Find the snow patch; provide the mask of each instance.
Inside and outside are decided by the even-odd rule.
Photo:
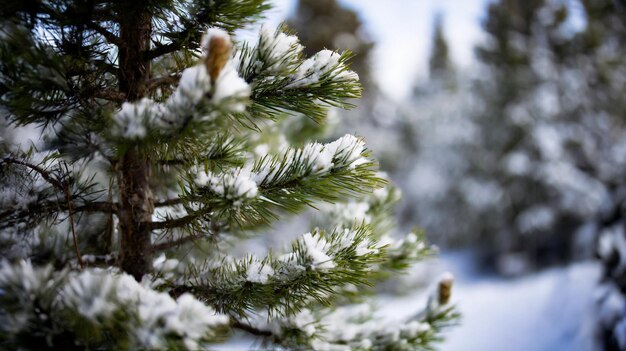
[[[298,88],[313,85],[318,83],[323,79],[328,77],[332,80],[343,81],[358,81],[359,77],[355,72],[347,70],[346,66],[340,61],[341,54],[326,49],[317,53],[313,56],[302,62],[295,73],[293,82],[288,85],[287,88]]]
[[[302,243],[306,253],[307,257],[310,259],[312,267],[316,269],[325,270],[331,269],[335,267],[335,263],[332,259],[327,253],[331,246],[326,242],[326,240],[318,236],[314,236],[310,233],[307,233],[302,236],[301,244]]]
[[[274,271],[268,263],[264,264],[253,258],[251,263],[248,265],[246,275],[246,280],[252,282],[264,284],[268,281],[269,277],[273,275]]]

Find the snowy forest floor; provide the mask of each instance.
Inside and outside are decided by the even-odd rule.
[[[550,351],[566,350],[571,351],[585,351],[594,350],[594,294],[601,272],[600,264],[591,261],[573,264],[566,267],[556,268],[514,279],[507,279],[476,274],[468,267],[470,263],[468,255],[452,255],[441,258],[447,269],[455,274],[457,279],[454,293],[460,310],[463,315],[461,325],[451,330],[440,350],[444,351],[499,350],[515,351],[519,350]]]

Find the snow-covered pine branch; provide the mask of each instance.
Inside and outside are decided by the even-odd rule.
[[[232,313],[243,316],[248,312],[264,309],[271,315],[289,316],[313,301],[326,304],[333,300],[333,292],[347,284],[358,285],[367,284],[372,266],[384,259],[384,248],[371,238],[372,234],[366,225],[352,228],[327,232],[318,229],[303,235],[292,243],[290,250],[280,253],[271,253],[263,258],[249,256],[241,259],[223,258],[221,260],[189,265],[184,269],[188,272],[176,280],[165,283],[175,290],[190,292],[206,301],[223,313]]]
[[[378,172],[376,176],[388,182],[383,186],[376,189],[364,196],[342,200],[331,203],[323,204],[319,207],[320,211],[316,217],[318,225],[322,227],[350,227],[356,224],[364,223],[370,225],[379,238],[386,236],[392,231],[395,225],[395,219],[393,215],[393,209],[401,197],[401,192],[388,181],[386,174]]]
[[[433,290],[429,303],[423,310],[411,317],[399,320],[381,316],[372,301],[345,305],[334,308],[319,304],[315,304],[287,317],[273,317],[261,312],[248,317],[246,326],[255,330],[259,333],[266,334],[273,340],[278,340],[281,345],[288,348],[304,344],[311,350],[338,350],[342,351],[357,350],[404,350],[427,349],[439,336],[444,329],[455,323],[458,315],[448,300],[441,300],[440,296],[448,292],[452,284],[452,277],[447,274],[440,279],[437,288]]]
[[[301,54],[302,48],[297,39],[278,30],[273,34],[266,29],[261,32],[258,43],[255,47],[244,46],[230,59],[230,52],[233,45],[228,34],[222,30],[210,28],[202,40],[203,55],[201,62],[183,71],[177,88],[163,103],[144,98],[137,102],[126,102],[114,116],[117,128],[113,136],[134,140],[145,139],[151,134],[157,137],[180,133],[184,130],[189,133],[209,130],[224,121],[216,121],[218,115],[226,113],[235,119],[249,119],[255,127],[254,118],[270,118],[279,110],[298,112],[320,121],[326,116],[328,107],[333,106],[345,108],[350,107],[344,100],[361,96],[358,75],[348,69],[346,63],[350,56],[348,52],[340,54],[326,49],[305,60]],[[245,109],[248,98],[252,99],[252,105]],[[223,61],[216,67],[216,61]]]
[[[193,131],[194,127],[203,126],[203,130],[209,127],[215,127],[214,120],[224,113],[241,112],[245,111],[245,104],[251,92],[247,83],[239,76],[234,64],[230,59],[232,44],[230,37],[224,30],[210,28],[202,40],[202,47],[203,55],[199,63],[183,71],[176,90],[163,102],[154,101],[148,98],[144,98],[136,102],[125,102],[122,106],[121,110],[114,115],[117,128],[113,135],[127,139],[144,139],[151,134],[159,136],[166,136],[180,133],[184,130]]]
[[[270,118],[278,111],[288,111],[301,113],[317,121],[323,121],[330,106],[345,108],[351,107],[344,99],[360,97],[361,91],[357,74],[349,70],[347,63],[351,55],[348,51],[341,54],[328,50],[324,50],[305,60],[302,55],[302,47],[296,37],[278,29],[273,33],[266,29],[261,32],[258,43],[254,46],[247,45],[242,47],[236,55],[239,61],[239,70],[244,78],[252,87],[252,104],[248,110],[252,117]]]
[[[327,144],[314,143],[306,144],[303,148],[286,150],[282,155],[261,157],[258,161],[243,167],[227,170],[217,173],[198,170],[188,175],[190,179],[189,186],[183,198],[190,202],[201,204],[203,208],[210,208],[215,220],[224,219],[244,226],[261,222],[268,222],[276,218],[278,209],[295,212],[317,201],[335,201],[341,197],[370,192],[384,184],[384,180],[377,177],[373,162],[367,159],[368,154],[362,140],[351,135],[347,135]]]
[[[133,349],[153,349],[170,348],[197,349],[209,342],[214,341],[225,332],[229,318],[216,312],[189,294],[180,295],[176,300],[164,292],[157,292],[147,285],[143,285],[127,274],[99,269],[87,269],[79,272],[55,271],[52,266],[35,267],[28,261],[12,264],[3,260],[0,264],[0,298],[3,308],[0,314],[2,345],[7,347],[21,345],[29,338],[48,340],[50,345],[60,345],[65,344],[90,348]]]
[[[418,261],[431,257],[435,250],[426,243],[425,233],[421,230],[416,229],[399,238],[391,235],[394,225],[394,219],[392,215],[392,210],[401,197],[400,191],[388,183],[386,186],[376,189],[370,194],[346,201],[340,201],[320,206],[320,210],[316,224],[321,227],[348,228],[357,225],[368,225],[376,240],[385,245],[387,255],[385,261],[374,267],[371,272],[371,276],[380,279],[387,278],[396,272],[404,270]],[[379,178],[386,179],[386,174],[379,174]]]

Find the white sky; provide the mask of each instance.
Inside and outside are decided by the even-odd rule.
[[[376,44],[372,57],[373,73],[383,91],[396,101],[407,96],[416,81],[426,77],[428,57],[430,52],[432,21],[434,15],[440,11],[444,16],[445,34],[450,44],[452,60],[461,68],[467,68],[473,64],[473,47],[481,37],[480,21],[484,13],[485,6],[490,0],[340,0],[344,5],[357,11],[365,25],[367,32]],[[266,24],[274,28],[294,11],[296,0],[273,0],[275,7],[267,16]]]

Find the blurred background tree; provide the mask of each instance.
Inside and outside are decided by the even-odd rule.
[[[480,133],[474,146],[468,145],[471,176],[484,186],[492,186],[496,195],[490,205],[479,210],[474,217],[477,230],[496,253],[518,253],[518,256],[499,255],[504,271],[508,261],[511,270],[544,266],[590,256],[598,230],[597,219],[605,216],[606,208],[615,208],[615,190],[621,187],[624,162],[618,155],[624,141],[623,116],[625,112],[623,98],[623,51],[617,43],[623,42],[623,19],[618,2],[582,2],[578,8],[567,2],[551,1],[518,1],[506,0],[490,5],[484,29],[489,36],[485,44],[476,50],[486,69],[475,85],[478,96],[474,119]]]
[[[545,5],[545,1],[529,1],[503,0],[489,6],[484,26],[487,39],[476,51],[478,59],[483,63],[481,78],[476,80],[474,85],[477,95],[477,105],[472,113],[478,135],[467,147],[470,166],[467,176],[471,179],[466,188],[468,203],[475,205],[468,220],[472,223],[472,231],[481,241],[484,252],[500,263],[499,268],[513,273],[538,259],[553,259],[553,255],[569,256],[569,240],[560,236],[570,236],[571,230],[558,227],[566,223],[566,218],[558,218],[562,213],[555,213],[555,194],[549,190],[542,176],[535,176],[536,163],[541,162],[541,155],[534,133],[535,128],[541,120],[547,118],[535,105],[554,97],[553,91],[537,91],[542,82],[535,60],[539,54],[549,52],[543,27],[537,31],[540,10]],[[541,252],[550,246],[557,248],[544,257]],[[476,201],[477,193],[489,194],[487,198]],[[550,100],[546,105],[553,107]]]
[[[439,12],[434,19],[432,43],[432,47],[429,62],[429,77],[431,82],[434,83],[441,81],[446,82],[455,80],[453,63],[450,56],[448,43],[444,33],[444,16]]]

